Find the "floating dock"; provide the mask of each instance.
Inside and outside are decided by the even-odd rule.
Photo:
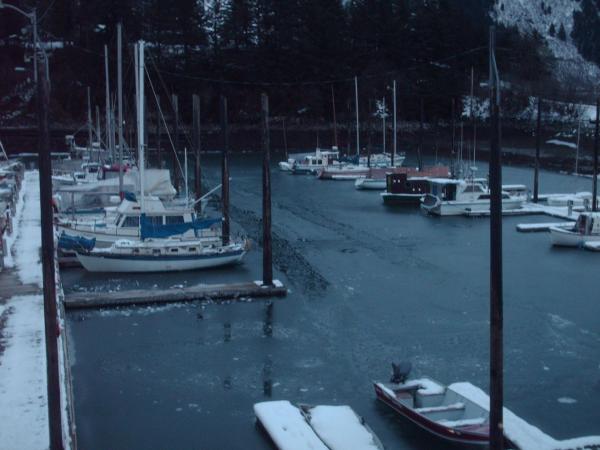
[[[255,298],[282,297],[287,295],[287,289],[279,280],[274,280],[272,286],[264,286],[260,281],[242,283],[220,284],[209,285],[205,284],[180,288],[157,289],[147,290],[127,290],[111,292],[78,292],[66,294],[63,301],[65,309],[111,308],[118,307],[164,304],[202,300],[216,301],[235,300],[245,298]]]
[[[503,416],[504,434],[506,438],[511,441],[518,450],[573,450],[577,449],[596,450],[600,450],[600,436],[593,436],[577,438],[565,440],[557,440],[546,434],[538,428],[530,424],[506,408],[503,408]],[[488,395],[479,388],[468,382],[459,382],[448,386],[454,391],[489,411],[490,400]]]
[[[553,227],[564,228],[572,226],[576,222],[561,222],[555,223],[557,222],[551,223],[540,223],[522,224],[518,224],[516,227],[517,231],[522,232],[544,232],[549,231],[549,229]]]

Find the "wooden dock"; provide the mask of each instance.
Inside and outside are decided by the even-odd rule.
[[[35,295],[41,293],[41,288],[35,284],[23,284],[19,278],[18,274],[13,268],[4,268],[0,273],[0,304],[3,300],[5,301],[14,296],[25,295]]]
[[[252,282],[208,285],[203,284],[181,288],[142,290],[128,290],[112,292],[78,292],[66,294],[63,301],[66,309],[114,308],[115,307],[132,306],[155,305],[202,300],[216,301],[235,300],[246,298],[259,298],[282,297],[287,295],[287,289],[279,280],[274,280],[272,286],[264,286],[259,282]]]

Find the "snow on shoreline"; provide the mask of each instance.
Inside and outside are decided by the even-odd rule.
[[[0,448],[13,449],[48,449],[48,435],[45,346],[41,345],[44,341],[43,300],[41,295],[15,296],[5,304],[11,310],[4,331],[6,338],[6,348],[0,359]]]

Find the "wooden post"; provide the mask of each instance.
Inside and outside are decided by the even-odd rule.
[[[421,95],[420,100],[420,120],[419,135],[418,152],[417,157],[418,155],[418,169],[421,170],[422,168],[422,158],[424,126],[424,99]]]
[[[93,137],[93,130],[92,132],[93,126],[92,120],[91,105],[91,99],[90,88],[88,85],[87,90],[87,111],[88,121],[87,125],[88,131],[88,142],[89,160],[92,161]]]
[[[393,82],[393,123],[393,149],[391,157],[391,166],[395,168],[395,159],[397,151],[397,106],[396,83],[396,79]]]
[[[495,30],[493,25],[490,29],[489,51],[491,126],[490,159],[490,189],[491,193],[490,204],[490,345],[490,450],[504,450],[503,419],[503,295],[502,250],[502,182],[500,136],[500,83],[495,60]]]
[[[223,245],[228,245],[230,238],[230,228],[229,205],[229,179],[228,156],[228,148],[229,144],[228,127],[227,99],[223,96],[221,96],[220,109],[220,118],[223,142],[222,153],[222,213],[223,217],[222,230],[222,241]]]
[[[123,106],[122,83],[122,26],[119,21],[117,28],[118,42],[117,52],[118,58],[118,133],[118,138],[119,152],[118,156],[119,160],[119,194],[121,199],[124,199],[123,178],[123,149],[124,145],[123,132]]]
[[[333,117],[333,129],[334,145],[337,149],[338,145],[337,132],[336,108],[335,104],[335,100],[334,87],[332,83],[331,86],[332,103]]]
[[[599,140],[600,114],[600,96],[597,100],[596,109],[595,131],[594,146],[594,154],[593,177],[593,190],[592,207],[592,211],[597,212],[597,196],[598,164]]]
[[[178,192],[180,191],[180,187],[178,165],[179,137],[179,129],[178,125],[179,121],[178,100],[178,97],[175,93],[172,96],[173,120],[174,148],[172,159],[173,175],[174,184]]]
[[[453,96],[451,104],[451,120],[452,132],[451,155],[451,175],[453,179],[456,174],[455,160],[456,150],[456,123],[455,119],[456,114],[455,110],[456,106],[456,101]]]
[[[195,165],[194,176],[195,182],[194,186],[195,190],[196,208],[196,212],[201,212],[201,205],[199,200],[201,197],[201,164],[200,157],[201,153],[200,124],[200,99],[198,95],[194,94],[192,98],[193,108],[193,140],[195,156]]]
[[[284,143],[285,158],[286,162],[289,158],[288,152],[287,137],[287,131],[286,129],[285,116],[282,120],[283,141]]]
[[[534,177],[534,185],[533,202],[538,204],[539,184],[539,165],[541,142],[541,112],[542,104],[541,97],[538,96],[537,114],[536,137],[536,152],[535,156]]]
[[[263,234],[263,285],[273,285],[272,255],[271,224],[271,193],[270,170],[270,147],[269,124],[269,109],[268,96],[264,92],[261,96],[262,122],[263,158],[262,183],[263,202],[262,206]]]
[[[39,182],[40,192],[42,263],[46,354],[47,396],[49,427],[49,439],[50,449],[55,450],[63,448],[61,417],[59,368],[58,355],[58,335],[60,330],[57,318],[57,304],[55,278],[54,239],[52,197],[52,180],[51,176],[52,168],[48,117],[49,101],[49,81],[46,75],[45,64],[38,64],[37,107],[39,134]]]

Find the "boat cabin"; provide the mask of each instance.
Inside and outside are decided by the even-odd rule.
[[[429,179],[431,193],[433,196],[437,197],[442,201],[454,201],[469,202],[481,200],[490,200],[490,191],[483,182],[475,180],[451,179]],[[506,200],[511,198],[509,194],[503,191],[501,199]]]
[[[154,225],[171,225],[192,222],[193,218],[191,210],[183,209],[167,209],[158,197],[150,196],[144,197],[144,212],[148,220]],[[115,227],[139,228],[140,222],[140,217],[142,213],[140,203],[136,201],[132,201],[124,199],[117,208],[114,223]]]
[[[425,194],[429,193],[430,185],[427,178],[423,177],[416,177],[408,178],[408,174],[404,173],[388,173],[386,176],[386,190],[388,194]]]

